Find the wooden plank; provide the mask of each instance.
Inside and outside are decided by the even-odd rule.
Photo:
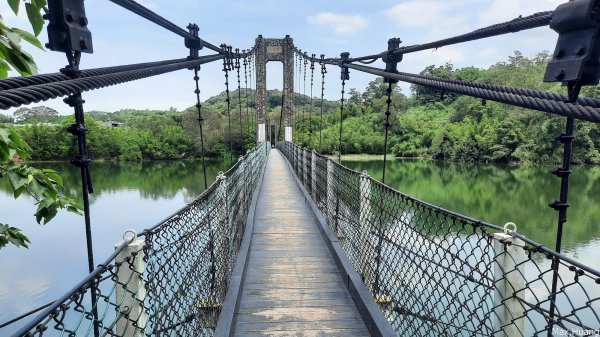
[[[369,336],[368,331],[346,287],[333,258],[323,239],[320,231],[306,206],[304,198],[295,183],[291,172],[278,151],[272,151],[266,169],[265,177],[257,203],[246,273],[243,281],[239,307],[236,313],[234,336]]]

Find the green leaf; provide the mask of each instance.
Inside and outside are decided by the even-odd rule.
[[[27,14],[29,20],[33,29],[35,37],[36,36],[38,36],[41,32],[44,26],[44,20],[41,14],[40,13],[40,8],[36,6],[31,3],[27,3],[26,2],[25,7]]]
[[[10,152],[7,143],[1,140],[0,141],[0,161],[5,161],[10,160]]]
[[[29,183],[28,187],[27,187],[30,192],[39,198],[41,197],[46,190],[46,187],[45,187],[40,183],[38,179],[34,179]]]
[[[8,77],[8,72],[10,69],[10,68],[7,63],[3,60],[0,60],[0,78],[4,78]]]
[[[21,0],[7,0],[8,3],[11,8],[15,14],[16,15],[18,15],[19,7]]]
[[[23,39],[36,47],[42,50],[44,50],[44,49],[40,41],[33,35],[28,32],[25,31],[17,28],[12,28],[13,31],[17,34]]]
[[[21,38],[19,34],[15,32],[11,29],[10,31],[5,31],[4,34],[8,40],[12,48],[16,50],[20,50],[20,48]]]
[[[63,187],[63,181],[61,177],[61,176],[56,173],[53,173],[49,172],[45,174],[57,185],[61,187]]]
[[[15,199],[19,197],[22,193],[24,190],[25,192],[25,186],[22,187],[14,190],[13,193]]]
[[[10,183],[14,191],[28,184],[28,179],[22,175],[17,172],[13,171],[9,171],[7,174]]]
[[[33,0],[33,4],[39,9],[41,10],[42,9],[47,5],[46,0]]]

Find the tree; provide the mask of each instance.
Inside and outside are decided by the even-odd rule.
[[[50,123],[58,121],[58,112],[51,108],[43,106],[39,106],[37,107],[28,108],[26,107],[22,107],[16,110],[13,114],[14,121],[17,123],[34,123],[39,122]]]

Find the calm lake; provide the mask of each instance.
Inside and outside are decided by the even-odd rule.
[[[546,205],[558,197],[559,180],[549,173],[551,167],[516,167],[496,165],[446,163],[430,161],[397,160],[388,164],[387,183],[403,192],[454,211],[500,225],[510,221],[517,224],[519,232],[545,245],[554,246],[557,214]],[[32,241],[29,249],[8,247],[0,251],[0,323],[36,307],[49,302],[61,295],[87,274],[87,266],[83,217],[62,212],[47,226],[37,225],[33,216],[35,206],[27,199],[14,200],[5,180],[0,180],[0,221],[22,228]],[[108,256],[124,231],[130,228],[140,231],[157,223],[195,198],[203,189],[201,163],[197,161],[166,161],[133,163],[93,162],[92,173],[95,192],[92,196],[91,211],[96,265]],[[600,167],[575,167],[571,182],[569,217],[563,241],[563,250],[568,255],[600,270],[599,250],[600,246]],[[61,172],[72,196],[80,196],[79,171],[66,163],[44,163],[44,167],[52,168]],[[348,161],[343,164],[359,171],[367,170],[374,178],[380,179],[382,161]],[[219,171],[225,171],[231,163],[211,161],[207,167],[209,183],[213,181]],[[0,330],[0,336],[9,335],[19,324]]]

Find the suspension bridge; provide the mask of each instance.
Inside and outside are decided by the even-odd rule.
[[[600,100],[578,96],[583,85],[597,85],[600,77],[600,1],[572,0],[551,11],[536,13],[446,39],[403,47],[399,39],[390,39],[384,51],[355,58],[345,51],[332,58],[300,51],[291,38],[256,38],[251,48],[241,50],[225,44],[218,46],[200,38],[198,25],[190,24],[185,30],[132,0],[110,1],[182,37],[190,55],[186,58],[85,70],[79,68],[82,55],[93,51],[83,0],[49,0],[48,49],[67,54],[68,65],[58,73],[0,79],[0,108],[5,109],[61,97],[74,109],[75,123],[67,130],[77,138],[79,154],[71,161],[81,169],[89,274],[60,298],[0,325],[0,330],[14,326],[12,336],[399,336],[513,336],[600,335],[600,271],[561,254],[562,231],[567,219],[569,183],[575,123],[600,123]],[[546,247],[520,234],[514,225],[497,226],[418,200],[385,184],[385,161],[382,181],[373,180],[366,172],[356,172],[314,150],[301,146],[295,129],[300,118],[314,114],[312,93],[316,69],[321,75],[321,100],[327,72],[339,68],[341,83],[339,142],[343,143],[344,88],[352,70],[383,77],[388,86],[384,126],[386,156],[392,88],[399,81],[563,116],[566,130],[556,137],[564,145],[562,166],[553,171],[560,185],[560,197],[549,205],[558,213],[555,247]],[[209,186],[204,175],[205,191],[189,204],[151,228],[124,234],[113,254],[96,264],[93,247],[89,194],[93,192],[87,147],[83,92],[185,69],[193,71],[201,144],[204,130],[199,86],[201,65],[222,61],[227,99],[228,132],[232,134],[232,118],[239,118],[240,133],[255,134],[256,147],[247,151],[242,144],[228,144],[244,153],[234,165]],[[543,80],[564,83],[566,94],[398,72],[398,64],[411,53],[547,26],[558,33],[555,52]],[[266,118],[266,62],[282,61],[284,72],[282,110],[277,126]],[[310,75],[311,111],[294,111],[294,95]],[[256,80],[253,100],[257,103],[254,117],[245,106],[247,132],[243,127],[242,93],[248,96],[248,78]],[[237,97],[230,97],[230,76],[237,76]],[[381,60],[385,69],[366,65]],[[310,129],[321,132],[320,123]],[[242,90],[241,68],[246,90]]]

